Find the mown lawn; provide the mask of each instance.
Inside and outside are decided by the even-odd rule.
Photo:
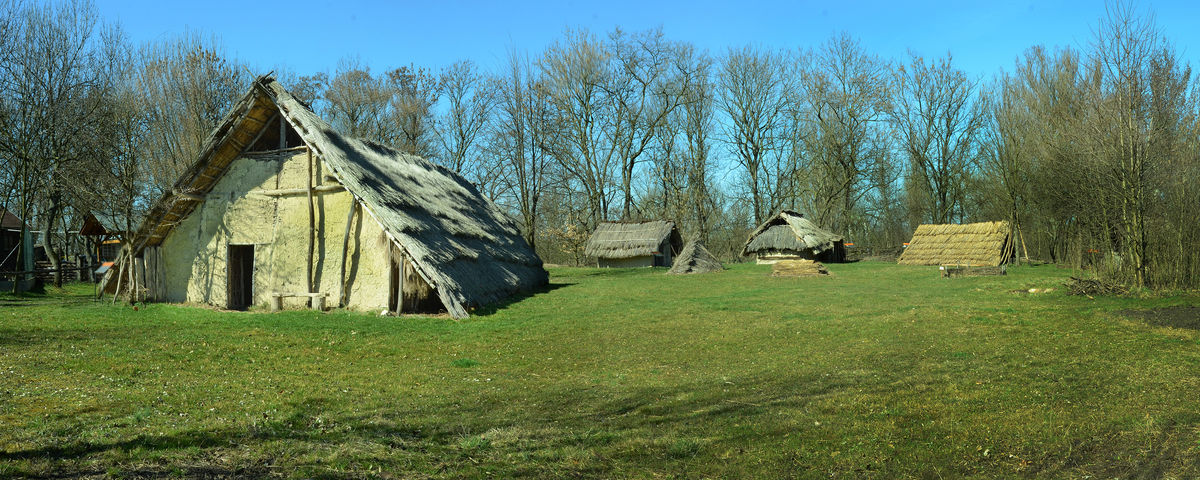
[[[830,266],[830,278],[770,278],[769,267],[743,264],[712,275],[677,277],[655,270],[554,269],[551,290],[462,321],[339,313],[233,313],[170,305],[131,307],[91,302],[87,285],[43,296],[0,296],[0,477],[83,476],[128,478],[186,476],[361,478],[558,477],[725,477],[954,478],[959,477],[1144,478],[1200,476],[1200,330],[1152,325],[1120,310],[1200,304],[1198,296],[1121,299],[1065,296],[1060,285],[1071,272],[1049,266],[1013,268],[1008,276],[942,280],[932,269],[865,262]],[[1048,286],[1050,293],[1013,293]]]

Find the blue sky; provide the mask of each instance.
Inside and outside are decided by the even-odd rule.
[[[341,58],[357,57],[376,71],[409,63],[435,69],[461,59],[471,59],[486,69],[497,69],[510,49],[536,54],[570,28],[585,28],[602,34],[617,26],[632,31],[661,26],[669,38],[689,41],[718,55],[730,46],[752,45],[783,48],[814,47],[842,30],[860,39],[867,50],[887,58],[902,59],[908,48],[928,56],[953,53],[956,64],[974,76],[987,77],[1012,66],[1016,57],[1030,46],[1086,46],[1104,10],[1104,2],[896,1],[787,2],[750,0],[731,2],[700,0],[673,2],[629,1],[574,1],[515,2],[454,0],[402,2],[342,1],[221,1],[183,2],[167,7],[163,1],[99,1],[98,6],[105,19],[119,21],[135,42],[165,39],[190,30],[218,36],[227,53],[265,71],[281,66],[299,74],[333,70]],[[1161,28],[1188,60],[1196,64],[1193,46],[1200,49],[1200,2],[1138,2],[1137,9],[1154,13]]]

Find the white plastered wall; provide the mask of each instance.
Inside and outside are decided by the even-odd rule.
[[[308,153],[287,156],[237,158],[200,204],[172,230],[162,244],[168,301],[211,304],[220,307],[227,306],[227,247],[231,244],[254,244],[254,305],[267,306],[272,292],[297,293],[305,291],[309,224],[307,196],[303,193],[286,195],[264,195],[266,191],[306,187]],[[352,220],[345,273],[349,309],[377,310],[386,308],[388,297],[388,262],[385,236],[377,222],[360,208]],[[314,193],[315,232],[313,261],[316,292],[329,293],[328,304],[337,307],[342,272],[343,242],[348,211],[354,203],[351,193],[341,190]],[[314,171],[314,185],[337,185],[333,180],[325,180],[322,163],[317,159]],[[285,308],[305,307],[306,298],[289,298],[284,301]]]

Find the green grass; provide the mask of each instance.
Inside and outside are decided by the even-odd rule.
[[[0,293],[0,477],[61,475],[123,478],[166,476],[270,476],[315,478],[605,477],[1077,478],[1200,477],[1200,331],[1155,326],[1114,314],[1117,310],[1200,303],[1196,295],[1093,299],[1063,295],[1061,284],[1071,272],[1049,266],[1012,268],[1008,276],[941,280],[933,269],[863,262],[830,266],[830,278],[771,278],[766,266],[738,265],[718,274],[678,277],[655,270],[553,269],[551,289],[463,321],[341,313],[232,313],[170,305],[117,306],[89,301],[90,286],[17,297]],[[1057,289],[1045,294],[1014,293],[1036,287]]]

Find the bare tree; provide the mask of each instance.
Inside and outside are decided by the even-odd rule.
[[[867,54],[858,42],[847,34],[842,34],[831,39],[809,56],[809,64],[801,70],[802,96],[793,112],[800,117],[794,132],[800,158],[797,162],[803,188],[805,202],[811,202],[811,210],[818,222],[836,231],[850,233],[856,226],[856,218],[865,208],[859,203],[876,186],[890,183],[887,176],[890,146],[887,141],[886,125],[891,83],[889,66],[877,57]]]
[[[332,126],[342,132],[353,137],[366,139],[385,144],[394,145],[398,140],[397,128],[390,116],[391,102],[393,98],[393,91],[384,78],[373,76],[370,69],[357,60],[346,59],[339,62],[337,70],[324,90],[323,96],[326,111]]]
[[[446,103],[445,111],[435,119],[433,126],[440,149],[439,158],[444,166],[459,174],[468,175],[478,184],[490,183],[489,169],[479,157],[477,140],[490,119],[495,98],[492,86],[471,61],[460,61],[446,68],[441,74],[439,82],[441,97]]]
[[[608,50],[612,63],[612,73],[603,86],[614,117],[610,132],[612,142],[620,162],[623,219],[631,218],[634,202],[633,195],[634,175],[641,156],[654,140],[658,130],[667,122],[668,117],[679,105],[683,97],[681,93],[693,77],[686,70],[692,65],[676,61],[678,45],[665,39],[661,29],[632,34],[617,29],[609,35]]]
[[[526,241],[536,249],[539,230],[541,201],[546,187],[551,152],[555,149],[549,145],[554,139],[552,123],[554,117],[545,88],[541,88],[528,60],[513,52],[509,57],[507,77],[495,79],[497,117],[490,133],[488,152],[498,160],[502,174],[497,176],[509,198],[513,199],[522,221]]]
[[[910,63],[899,68],[896,73],[897,93],[894,98],[892,117],[909,164],[909,171],[905,184],[910,200],[910,212],[916,221],[930,221],[934,223],[947,223],[964,217],[962,210],[966,179],[975,166],[978,137],[984,121],[980,103],[976,101],[978,83],[967,78],[966,74],[953,66],[951,55],[928,63],[918,55],[910,53]]]
[[[45,253],[55,272],[55,284],[62,285],[60,249],[55,243],[55,228],[71,201],[70,197],[81,185],[72,183],[91,170],[96,157],[89,140],[98,132],[98,126],[104,119],[101,113],[102,100],[112,78],[104,68],[104,41],[119,41],[119,36],[112,34],[106,38],[97,34],[98,16],[94,5],[82,0],[56,5],[28,5],[6,13],[17,17],[2,21],[4,30],[0,38],[0,97],[4,111],[0,118],[0,155],[12,163],[20,217],[24,220],[22,236],[37,202]]]
[[[586,200],[588,217],[584,226],[589,230],[597,223],[606,219],[610,202],[608,189],[618,160],[614,146],[606,135],[613,127],[614,118],[608,110],[603,87],[608,81],[608,54],[600,41],[588,32],[570,32],[565,40],[548,48],[540,62],[543,80],[540,84],[557,113],[556,123],[563,140],[554,144],[553,158],[579,185]]]
[[[225,57],[215,40],[204,40],[198,34],[190,33],[177,38],[146,46],[139,54],[142,60],[135,76],[149,130],[140,143],[146,151],[142,156],[146,161],[150,180],[150,196],[155,197],[171,187],[179,177],[198,157],[204,141],[240,97],[252,75],[240,64]]]
[[[785,114],[789,104],[787,95],[794,87],[794,76],[788,71],[785,57],[781,54],[746,47],[729,50],[717,73],[716,107],[727,117],[723,127],[725,140],[733,151],[736,160],[745,173],[755,223],[760,223],[778,206],[772,186],[779,172],[770,168],[770,155],[780,155],[780,138],[785,125]]]
[[[409,66],[393,69],[387,73],[387,84],[391,91],[391,117],[398,136],[392,144],[404,152],[431,159],[436,153],[433,146],[433,109],[438,97],[438,79],[423,69]]]

